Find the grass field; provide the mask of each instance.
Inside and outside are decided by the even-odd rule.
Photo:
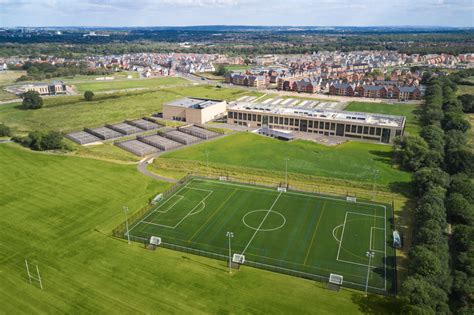
[[[244,255],[248,265],[268,268],[273,271],[275,266],[285,273],[289,270],[300,272],[302,276],[325,281],[331,273],[343,275],[346,283],[351,287],[363,290],[369,273],[368,288],[378,293],[391,291],[393,275],[394,250],[387,246],[391,231],[390,226],[391,210],[382,205],[360,202],[349,202],[343,199],[291,192],[279,192],[275,189],[248,186],[225,182],[219,182],[201,179],[193,179],[159,204],[130,228],[130,236],[147,238],[153,235],[160,236],[165,243],[192,248],[220,255],[224,260],[228,252],[226,230],[234,233],[232,240],[232,254],[236,253]],[[375,253],[370,266],[366,253],[369,249]]]
[[[470,94],[474,95],[474,86],[470,85],[463,85],[459,84],[458,87],[457,95]]]
[[[393,104],[381,103],[359,102],[350,102],[345,110],[351,111],[364,112],[385,114],[389,115],[393,115],[406,116],[406,123],[405,132],[412,134],[418,134],[421,128],[418,120],[416,116],[416,112],[418,108],[418,105],[410,104]]]
[[[164,154],[159,158],[172,158],[188,160],[206,161],[205,151],[209,151],[209,162],[251,167],[263,169],[285,171],[285,157],[289,157],[288,172],[307,174],[347,180],[368,182],[373,183],[375,172],[378,169],[377,185],[387,185],[395,183],[408,183],[411,179],[410,173],[394,168],[392,164],[392,147],[378,144],[351,141],[334,147],[330,147],[312,142],[299,140],[291,142],[285,142],[249,133],[237,133],[223,138]]]
[[[198,86],[166,88],[156,91],[147,91],[123,93],[118,93],[107,95],[97,95],[94,101],[90,102],[85,101],[82,96],[71,96],[57,97],[44,99],[44,107],[38,110],[23,110],[19,107],[19,103],[9,104],[0,106],[0,121],[8,125],[16,132],[26,132],[32,130],[50,130],[67,131],[80,129],[86,126],[92,126],[100,124],[120,121],[149,115],[161,111],[163,104],[169,101],[188,96],[233,100],[243,95],[249,95],[248,91],[237,89],[219,89],[209,86]]]
[[[4,90],[5,87],[10,85],[15,84],[16,79],[25,74],[27,73],[24,71],[1,71],[0,74],[0,101],[3,101],[10,100],[18,98],[16,95],[9,93]]]
[[[73,84],[79,92],[83,92],[89,90],[95,92],[105,91],[112,90],[120,90],[138,88],[144,88],[155,89],[165,85],[185,84],[191,82],[185,79],[177,77],[161,77],[163,78],[141,79],[120,80],[102,81],[95,81]]]
[[[338,293],[326,290],[321,283],[245,267],[229,276],[224,262],[163,249],[147,251],[137,244],[129,244],[110,237],[110,231],[123,220],[122,205],[127,204],[131,212],[143,206],[149,197],[169,186],[149,179],[136,172],[135,167],[85,159],[34,153],[10,144],[0,144],[2,166],[0,181],[4,184],[0,195],[1,213],[0,248],[2,255],[0,262],[0,303],[5,314],[31,313],[51,314],[56,313],[122,314],[139,313],[255,313],[277,313],[320,314],[356,314],[367,310],[380,313],[390,307],[396,307],[392,300],[382,300],[374,295],[365,300],[358,292],[343,290]],[[38,264],[43,280],[44,290],[28,283],[24,266],[25,257],[32,264]]]

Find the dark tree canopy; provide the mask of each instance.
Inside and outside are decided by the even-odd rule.
[[[23,96],[23,100],[22,105],[24,109],[38,109],[42,107],[43,107],[43,101],[41,97],[38,92],[34,91],[30,91],[23,93],[22,98]]]

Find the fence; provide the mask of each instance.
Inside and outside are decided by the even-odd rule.
[[[176,184],[162,194],[164,199],[169,197],[194,178],[199,178],[215,180],[223,180],[238,184],[249,185],[270,188],[282,187],[284,183],[276,181],[263,181],[243,180],[235,177],[231,177],[223,175],[215,177],[203,174],[190,173],[184,177]],[[246,260],[244,265],[265,270],[316,281],[324,282],[328,281],[328,277],[324,276],[283,267],[250,260]],[[229,257],[225,255],[166,242],[162,242],[160,246],[169,249],[223,261],[228,261]],[[387,295],[396,293],[396,280],[395,278],[391,289],[387,288],[387,290],[370,286],[368,287],[368,291],[374,293]],[[147,206],[131,216],[129,220],[132,224],[145,215],[151,208],[151,206]],[[113,230],[113,235],[122,238],[127,238],[125,227],[125,222]],[[359,290],[365,290],[365,284],[344,281],[342,286],[348,288]],[[130,239],[133,241],[146,244],[149,242],[147,238],[130,235]],[[312,193],[313,191],[303,190],[299,187],[295,187],[288,185],[288,190],[298,191],[308,193]],[[330,195],[330,196],[344,199],[344,196],[338,195]]]
[[[133,226],[140,219],[148,213],[154,205],[150,203],[138,211],[129,216],[128,221],[130,226]],[[188,174],[167,190],[162,193],[163,198],[167,198],[178,190],[190,180],[192,176]],[[123,222],[112,231],[113,236],[121,238],[126,237],[126,222]],[[150,198],[151,203],[152,198]]]
[[[341,196],[345,196],[349,195],[369,200],[381,199],[385,200],[399,199],[402,197],[393,193],[388,187],[371,182],[362,182],[340,179],[329,178],[306,174],[292,173],[288,172],[288,180],[292,189],[314,193]],[[213,162],[207,165],[205,161],[192,161],[183,159],[167,158],[163,158],[154,160],[154,165],[158,168],[175,170],[216,177],[221,176],[226,176],[236,178],[245,183],[252,182],[275,185],[282,181],[285,176],[285,172],[270,170],[257,169],[249,167],[235,166]]]

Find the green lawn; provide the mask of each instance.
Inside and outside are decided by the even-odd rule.
[[[245,255],[247,265],[266,269],[268,265],[282,272],[289,270],[306,273],[300,275],[311,279],[324,282],[329,278],[330,273],[342,274],[348,287],[364,290],[369,266],[365,251],[373,250],[375,255],[371,262],[368,284],[370,291],[377,293],[393,292],[394,258],[395,251],[389,244],[391,233],[390,227],[391,209],[382,205],[364,202],[348,202],[344,199],[291,192],[280,193],[273,189],[193,178],[135,222],[131,224],[130,231],[131,236],[147,239],[153,235],[159,236],[171,248],[176,245],[208,252],[219,255],[220,259],[225,261],[228,251],[227,231],[233,231],[232,252]],[[123,229],[119,235],[124,236],[127,230]]]
[[[361,294],[346,290],[336,293],[325,289],[321,283],[246,267],[230,276],[224,262],[163,249],[148,252],[138,243],[130,244],[110,237],[111,230],[123,220],[122,206],[127,205],[132,212],[143,206],[149,197],[169,186],[149,179],[136,172],[135,166],[120,165],[99,161],[31,152],[9,144],[1,144],[0,149],[2,168],[0,174],[3,190],[0,195],[1,213],[0,245],[2,254],[0,262],[0,301],[4,314],[33,313],[87,313],[91,314],[160,313],[256,313],[283,313],[332,314],[336,313],[353,314],[364,311],[380,312],[392,305],[392,300],[384,300],[374,296],[364,300]],[[32,264],[38,264],[45,289],[41,291],[36,283],[29,285],[24,266],[25,257]]]
[[[348,111],[353,111],[375,113],[393,115],[406,116],[406,125],[405,132],[412,134],[418,134],[420,131],[420,127],[419,122],[416,116],[416,112],[418,108],[418,105],[410,104],[392,104],[382,103],[360,102],[350,102],[348,106],[344,109]]]
[[[161,111],[163,104],[172,100],[188,96],[213,98],[218,99],[234,100],[243,95],[259,94],[238,89],[220,89],[205,85],[165,88],[155,91],[148,91],[121,93],[106,95],[97,95],[94,101],[90,102],[85,101],[82,96],[68,96],[48,98],[44,98],[44,107],[37,110],[23,110],[19,107],[20,103],[9,104],[0,106],[0,121],[8,125],[16,132],[26,132],[32,130],[46,130],[51,129],[65,132],[91,126],[147,116]]]
[[[187,80],[179,77],[161,77],[163,78],[141,79],[136,79],[124,80],[122,79],[117,81],[113,80],[109,81],[95,81],[73,84],[79,92],[83,92],[89,90],[95,92],[105,91],[112,90],[118,90],[138,88],[144,88],[155,89],[165,85],[186,84],[191,82]]]
[[[399,170],[392,166],[392,147],[384,145],[352,141],[333,147],[318,144],[308,141],[285,142],[249,133],[238,133],[217,140],[197,145],[172,152],[163,154],[160,158],[173,158],[191,160],[206,161],[205,151],[208,150],[210,163],[218,163],[272,170],[285,171],[284,157],[289,157],[288,168],[289,172],[299,173],[354,181],[373,182],[375,170],[379,171],[377,184],[387,185],[395,183],[408,183],[411,179],[410,174]]]

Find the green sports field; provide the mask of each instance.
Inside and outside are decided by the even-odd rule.
[[[189,248],[200,251],[204,255],[226,260],[229,254],[227,232],[233,232],[232,245],[232,254],[243,254],[248,265],[323,281],[332,273],[343,275],[345,284],[350,287],[363,290],[369,274],[368,286],[370,291],[380,293],[389,293],[393,291],[394,263],[394,250],[390,247],[391,233],[390,223],[392,210],[383,205],[294,192],[279,192],[275,189],[244,185],[222,181],[194,178],[160,201],[146,214],[136,222],[131,222],[129,235],[136,240],[157,236],[162,238],[164,246],[182,250]],[[372,251],[375,255],[369,264],[368,251]]]

